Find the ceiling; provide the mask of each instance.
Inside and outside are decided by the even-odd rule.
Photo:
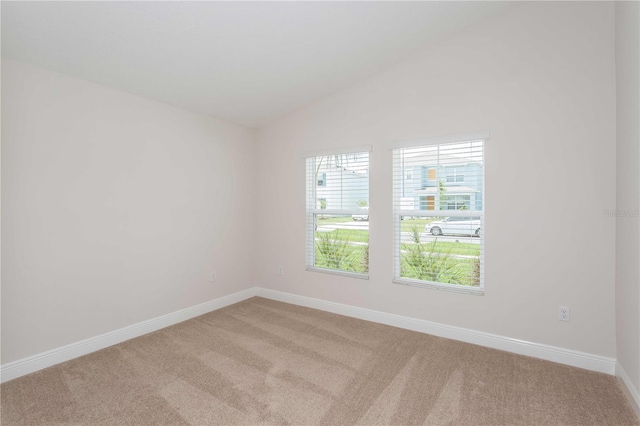
[[[2,6],[2,56],[32,64],[195,111],[252,127],[258,127],[293,110],[356,82],[403,59],[430,43],[447,36],[508,7],[506,2],[177,2],[4,2]]]

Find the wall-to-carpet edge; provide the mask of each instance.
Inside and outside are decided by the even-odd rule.
[[[0,366],[0,381],[4,382],[119,343],[256,296],[312,308],[361,319],[456,340],[505,351],[534,357],[612,375],[616,374],[616,359],[533,342],[529,342],[483,332],[367,309],[256,287],[248,289],[166,315],[149,320],[19,360]],[[630,394],[634,395],[634,389],[629,389]]]

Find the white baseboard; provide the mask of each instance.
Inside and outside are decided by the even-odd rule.
[[[625,392],[632,407],[636,413],[636,414],[640,419],[640,392],[634,385],[624,369],[620,363],[616,362],[615,372],[617,377],[619,378],[623,385],[623,389]]]
[[[256,296],[321,310],[347,316],[488,347],[609,374],[616,374],[616,359],[557,347],[510,338],[492,334],[368,309],[261,288],[254,287],[185,309],[48,351],[12,362],[0,366],[0,382],[5,382],[122,342],[178,323]],[[618,374],[629,388],[632,397],[638,402],[638,393],[631,384],[627,376]]]
[[[523,355],[529,356],[612,375],[615,373],[616,359],[548,345],[520,340],[493,334],[398,315],[302,296],[257,287],[257,296],[316,309],[365,320],[429,334]]]
[[[168,314],[103,334],[35,355],[12,362],[0,366],[0,383],[8,381],[60,363],[64,362],[149,333],[242,301],[255,296],[258,290],[254,287]]]

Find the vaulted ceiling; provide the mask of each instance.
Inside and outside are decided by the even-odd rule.
[[[508,3],[478,2],[141,2],[2,2],[2,56],[25,62],[248,126],[257,127],[302,106],[356,82],[399,61],[424,47],[509,7]]]

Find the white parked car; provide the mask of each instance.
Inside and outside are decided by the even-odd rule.
[[[352,215],[352,219],[355,221],[367,221],[369,220],[369,216],[368,211],[369,207],[367,206],[359,208],[364,211],[360,214],[356,214]]]
[[[480,237],[480,217],[467,217],[455,216],[453,217],[448,217],[440,221],[432,222],[426,225],[425,232],[430,233],[436,236],[445,234],[454,235],[465,235]]]

